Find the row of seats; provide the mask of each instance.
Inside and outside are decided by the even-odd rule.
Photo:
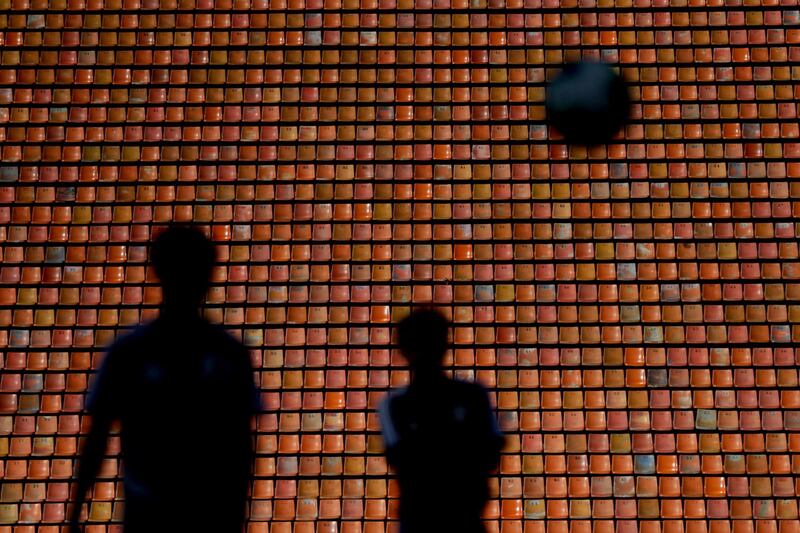
[[[724,500],[643,499],[639,500],[574,499],[570,500],[503,500],[502,504],[492,501],[486,514],[488,520],[500,520],[501,531],[522,531],[522,519],[537,521],[567,519],[572,523],[577,520],[608,520],[616,517],[619,523],[626,519],[632,520],[634,533],[637,514],[641,520],[686,520],[687,525],[698,520],[704,527],[707,517],[711,524],[717,524],[717,532],[733,524],[733,530],[748,531],[748,525],[752,528],[754,519],[759,526],[756,531],[797,531],[797,502],[784,501],[769,510],[764,510],[763,500],[735,500],[729,503]],[[396,501],[378,499],[320,500],[318,509],[316,499],[303,499],[296,503],[292,500],[255,500],[250,507],[251,531],[298,531],[304,523],[288,521],[342,520],[342,526],[353,520],[367,520],[364,524],[369,531],[370,521],[396,517]],[[60,523],[64,521],[65,505],[58,503],[33,503],[11,504],[0,504],[0,524]],[[124,504],[119,501],[112,502],[94,501],[89,505],[88,518],[90,522],[121,522]],[[308,523],[308,531],[314,532],[313,523]],[[263,522],[272,521],[268,530]],[[24,531],[17,526],[13,531]],[[673,525],[672,530],[682,531]],[[563,531],[568,531],[565,522]]]
[[[194,30],[201,34],[210,33],[206,28],[226,28],[247,29],[273,27],[301,28],[330,26],[329,22],[345,22],[347,26],[430,29],[492,28],[541,26],[560,29],[564,28],[619,27],[623,28],[708,26],[715,29],[715,43],[720,44],[721,35],[730,31],[731,44],[764,44],[767,32],[759,30],[765,26],[781,30],[796,21],[800,15],[796,10],[740,10],[732,6],[728,10],[702,11],[647,11],[647,7],[657,7],[650,2],[637,2],[637,12],[591,12],[592,7],[611,8],[616,2],[591,0],[579,3],[586,12],[577,12],[578,2],[571,6],[552,2],[512,0],[482,1],[470,6],[465,0],[402,0],[388,5],[372,0],[310,0],[235,2],[229,0],[225,2],[153,2],[147,8],[139,2],[129,5],[112,2],[108,5],[98,5],[95,9],[106,7],[114,12],[107,14],[83,14],[78,10],[62,12],[51,6],[32,7],[36,10],[51,10],[52,14],[35,14],[14,18],[12,28],[43,29],[49,27],[92,30],[121,29],[164,30],[175,28]],[[513,11],[509,13],[468,12],[469,7],[497,9],[503,7]],[[32,2],[14,2],[12,13],[31,9]],[[159,44],[179,45],[188,43],[184,34],[179,34],[180,41]],[[740,26],[756,26],[756,31],[750,32],[739,30]],[[161,9],[164,13],[138,13],[142,10]],[[357,17],[349,16],[353,10],[360,10]],[[528,13],[513,13],[524,7]],[[445,13],[429,12],[434,10],[451,10]],[[69,42],[60,41],[54,44],[69,45]],[[156,40],[139,44],[156,44]],[[634,44],[607,42],[603,44]]]
[[[734,405],[743,408],[774,408],[795,406],[799,371],[795,368],[752,368],[722,369],[692,368],[608,369],[604,370],[580,369],[547,370],[543,369],[508,369],[486,370],[479,367],[481,381],[500,390],[500,398],[521,396],[545,399],[546,403],[559,402],[561,398],[569,403],[584,399],[595,406],[618,406],[620,397],[624,406],[626,396],[649,395],[649,407],[660,408],[671,403],[676,407],[694,403],[696,407],[730,407]],[[346,388],[354,391],[389,383],[389,372],[376,365],[370,369],[328,370],[293,370],[288,365],[282,372],[266,369],[256,371],[262,390],[307,390],[321,389],[332,391]],[[14,357],[0,378],[0,392],[44,393],[81,392],[87,387],[87,375],[71,368],[67,374],[64,367],[49,369],[23,369],[18,366],[25,358]],[[399,369],[392,372],[392,385],[407,381],[407,372]],[[456,366],[467,366],[469,361],[459,361]],[[640,391],[642,387],[658,390]]]
[[[558,387],[562,380],[568,388],[585,383],[594,387],[600,383],[600,373],[590,368],[578,370],[569,367],[605,366],[604,379],[614,380],[614,387],[622,386],[624,375],[612,367],[669,367],[668,381],[680,386],[708,386],[710,373],[703,367],[711,367],[710,382],[717,387],[767,387],[793,385],[794,366],[800,359],[800,348],[746,347],[737,348],[721,347],[625,347],[560,347],[513,347],[457,348],[445,359],[447,366],[477,367],[477,374],[488,386],[501,388],[538,386],[540,369],[545,387]],[[356,367],[371,367],[368,382],[378,387],[389,383],[388,367],[395,366],[392,385],[403,384],[408,378],[408,373],[395,352],[386,347],[358,348],[264,348],[261,329],[245,329],[243,339],[250,348],[255,366],[264,369],[285,367],[292,383],[298,383],[299,375],[292,369],[306,368],[305,378],[320,383],[320,375],[314,368],[351,367],[346,376],[342,371],[330,370],[326,375],[325,382],[336,387],[357,386],[364,383],[364,373]],[[34,373],[41,370],[62,371],[86,371],[98,365],[99,352],[71,351],[9,351],[4,354],[4,368],[11,372],[25,370]],[[67,390],[80,390],[86,379],[69,373]],[[650,386],[654,386],[659,372],[648,372]],[[698,371],[688,374],[681,368],[688,365]],[[51,377],[51,383],[59,383],[63,378]],[[455,368],[458,375],[469,369]],[[515,382],[517,374],[524,380],[520,383]],[[241,335],[240,331],[232,329],[232,333]],[[734,365],[735,370],[724,368]]]
[[[314,145],[310,142],[305,146],[283,145],[279,147],[274,145],[208,145],[163,146],[159,144],[136,146],[121,145],[85,146],[76,145],[63,147],[59,145],[27,146],[4,144],[0,157],[5,162],[21,164],[41,163],[46,165],[61,162],[74,164],[80,162],[130,165],[135,164],[148,165],[157,162],[205,163],[210,162],[260,162],[270,164],[298,161],[309,162],[315,160],[348,164],[381,161],[407,162],[412,160],[442,163],[449,160],[454,164],[464,164],[473,159],[482,160],[536,159],[545,162],[549,152],[547,145],[530,149],[519,143],[510,158],[511,150],[493,148],[491,144],[461,145],[432,145],[399,144],[392,147],[365,147],[350,145],[340,147],[324,144]],[[724,179],[728,173],[726,167],[730,166],[733,177],[766,178],[767,166],[764,162],[717,163],[699,162],[638,162],[630,163],[628,170],[615,177],[648,178],[701,179],[710,177]],[[696,159],[708,158],[718,159],[726,156],[721,149],[707,154],[700,150],[693,153]],[[556,167],[552,173],[556,177],[569,175],[571,166],[563,163],[560,168]],[[763,154],[755,149],[750,157],[760,159]],[[273,143],[275,139],[257,139],[265,143]],[[636,159],[645,159],[641,153]],[[627,156],[621,151],[621,157]]]
[[[638,520],[624,519],[615,520],[605,517],[596,519],[550,520],[486,520],[488,533],[796,533],[800,528],[800,521],[792,519],[771,520],[767,519],[737,518],[732,520],[716,518],[706,519],[690,519]],[[344,520],[320,519],[318,520],[249,522],[246,533],[398,533],[400,524],[392,521],[350,519]],[[0,525],[0,533],[60,533],[60,525],[20,525],[13,527]],[[86,528],[86,533],[122,533],[122,524],[89,524]]]
[[[464,328],[457,338],[458,344],[475,345],[486,348],[494,343],[532,345],[537,343],[546,345],[587,343],[592,344],[657,344],[665,342],[671,344],[713,344],[782,343],[795,342],[798,337],[798,328],[788,325],[749,325],[683,326],[679,325],[593,326],[576,326],[573,318],[572,325],[548,326],[498,327],[496,336],[492,327],[475,330]],[[371,328],[367,325],[348,327],[339,325],[315,326],[307,327],[289,327],[286,335],[271,328],[265,336],[267,345],[276,347],[283,344],[290,347],[308,345],[321,347],[327,345],[358,348],[370,344],[386,345],[390,342],[390,327]],[[97,333],[92,326],[88,329],[13,329],[0,336],[10,349],[31,349],[35,351],[50,348],[61,350],[73,348],[91,349],[104,332],[113,333],[118,325],[125,326],[131,322],[127,320],[121,324],[116,323],[100,324]],[[234,326],[244,324],[244,309],[225,312]],[[220,308],[218,313],[209,313],[221,319],[225,316]],[[416,300],[419,304],[430,303],[430,299]]]
[[[769,198],[771,187],[777,199],[784,198],[789,190],[794,198],[799,195],[796,183],[774,182],[768,185],[757,179],[796,177],[800,174],[800,163],[792,161],[722,161],[706,162],[699,159],[690,163],[679,160],[668,163],[629,161],[626,144],[616,143],[601,147],[567,147],[561,142],[549,143],[532,143],[531,149],[538,160],[534,163],[518,161],[512,163],[475,161],[472,165],[422,162],[340,162],[319,161],[315,164],[294,160],[257,164],[247,161],[232,163],[191,162],[132,165],[86,164],[37,165],[5,164],[1,166],[3,182],[41,182],[36,186],[0,187],[1,198],[29,202],[38,189],[45,195],[55,186],[48,182],[102,182],[107,183],[75,183],[81,196],[69,198],[81,201],[114,200],[116,192],[131,201],[130,191],[137,186],[108,182],[139,181],[142,188],[159,185],[168,192],[176,180],[182,182],[181,194],[190,194],[194,189],[193,181],[215,181],[199,186],[204,200],[231,200],[236,189],[246,199],[256,193],[259,200],[274,200],[276,186],[284,197],[296,188],[308,199],[311,183],[294,183],[315,180],[314,189],[319,199],[351,199],[354,184],[348,181],[375,180],[389,183],[372,183],[379,198],[394,198],[387,186],[418,184],[423,192],[429,189],[431,180],[490,180],[502,186],[509,180],[517,180],[517,196],[533,187],[537,199],[560,198],[609,198],[609,190],[618,199],[633,193],[639,199],[649,195],[660,198],[727,198]],[[668,124],[666,128],[672,138],[702,139],[703,127],[677,124],[677,129]],[[626,139],[645,140],[646,132],[662,126],[630,124],[626,128]],[[485,197],[485,183],[455,183],[462,199],[471,199],[465,192],[475,186]],[[541,126],[533,126],[538,141],[546,139],[550,130]],[[553,162],[548,158],[551,154],[567,162]],[[666,169],[670,171],[670,183],[659,181],[667,177]],[[64,185],[60,192],[76,193]],[[608,182],[586,181],[610,177]],[[641,153],[641,142],[631,146]],[[363,189],[369,190],[367,183],[361,183]],[[727,177],[735,177],[736,181],[728,182]],[[43,204],[53,201],[44,197]],[[540,183],[524,183],[532,179]],[[630,183],[629,176],[638,180]]]

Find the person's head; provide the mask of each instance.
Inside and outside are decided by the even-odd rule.
[[[216,250],[214,245],[198,228],[188,225],[175,225],[169,227],[157,235],[151,246],[151,260],[156,274],[160,281],[165,307],[188,310],[196,309],[200,306],[209,287],[212,270],[216,261]]]
[[[433,309],[416,310],[399,322],[397,329],[399,348],[413,370],[417,374],[429,374],[439,372],[448,347],[448,338],[449,322],[441,313]]]

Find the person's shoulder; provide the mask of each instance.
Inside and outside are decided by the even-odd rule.
[[[471,398],[482,399],[488,396],[488,390],[482,385],[475,381],[470,381],[457,378],[453,378],[451,382],[456,394]]]
[[[148,344],[154,333],[152,322],[147,322],[133,326],[119,334],[109,346],[107,350],[110,354],[122,354],[127,353]]]
[[[249,352],[246,346],[222,325],[210,322],[205,322],[205,326],[211,341],[221,355],[228,357],[245,358],[249,361]]]
[[[408,387],[404,386],[390,389],[383,398],[380,403],[381,406],[387,408],[395,402],[400,401],[407,397],[408,393]]]
[[[408,395],[409,390],[408,386],[403,386],[401,387],[396,387],[388,390],[386,395],[384,397],[384,401],[388,402],[404,398]]]
[[[150,353],[154,345],[153,336],[153,326],[151,321],[133,326],[119,334],[105,349],[101,365],[105,370],[101,372],[107,375],[106,379],[127,379],[143,354]]]
[[[215,323],[210,322],[206,322],[209,329],[213,334],[217,335],[220,340],[232,346],[240,347],[244,347],[243,343],[237,338],[227,329],[223,325]]]
[[[486,390],[484,386],[479,383],[475,381],[467,380],[459,378],[454,378],[450,380],[453,386],[458,389],[462,391],[476,393],[484,393]]]

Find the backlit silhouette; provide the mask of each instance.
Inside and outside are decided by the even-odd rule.
[[[220,327],[205,321],[200,312],[215,261],[215,248],[197,228],[176,225],[159,234],[151,247],[151,259],[163,290],[163,303],[158,317],[116,340],[107,352],[86,401],[92,424],[80,456],[75,508],[69,521],[74,531],[78,527],[81,504],[98,471],[104,452],[111,422],[120,421],[122,461],[124,473],[125,505],[125,533],[199,531],[239,533],[242,529],[253,454],[251,420],[259,405],[249,354],[245,347]]]
[[[399,324],[398,337],[400,348],[411,368],[411,383],[407,387],[390,392],[380,406],[379,414],[388,462],[395,468],[400,486],[400,533],[479,533],[484,531],[481,514],[488,497],[488,476],[497,465],[504,438],[500,432],[486,391],[478,384],[448,378],[443,372],[442,361],[448,348],[448,321],[436,311],[426,310],[413,313]]]

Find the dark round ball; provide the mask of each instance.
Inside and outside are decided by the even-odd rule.
[[[626,123],[630,113],[630,97],[626,82],[607,65],[593,62],[583,62],[566,65],[560,75],[547,86],[545,103],[548,121],[570,144],[595,145],[608,143],[612,138]]]

